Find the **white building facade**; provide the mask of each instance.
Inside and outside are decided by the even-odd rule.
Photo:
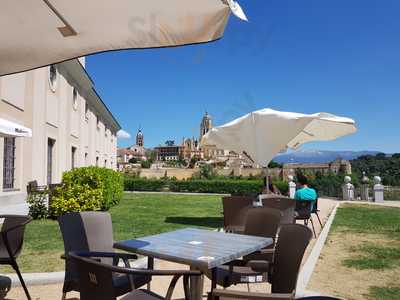
[[[66,62],[22,73],[0,77],[0,118],[9,121],[25,126],[32,130],[32,137],[8,137],[0,135],[0,203],[26,200],[26,186],[29,181],[36,180],[39,185],[44,185],[61,182],[63,172],[73,168],[93,165],[116,169],[117,141],[117,132],[120,126],[94,89],[94,85],[84,67],[84,59]]]

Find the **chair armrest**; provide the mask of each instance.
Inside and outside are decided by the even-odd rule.
[[[110,258],[129,259],[135,259],[139,258],[136,256],[138,255],[125,253],[117,252],[99,252],[93,251],[95,252],[76,252],[79,256],[84,257],[88,257],[88,258],[92,257],[105,258]]]
[[[262,249],[258,252],[261,254],[273,254],[275,251],[275,249]]]
[[[32,218],[30,217],[28,217],[27,220],[21,223],[16,225],[9,228],[6,229],[8,230],[1,230],[1,233],[5,234],[9,233],[9,232],[19,228],[22,227],[26,226],[26,225],[32,221]],[[0,218],[6,218],[10,216],[4,215],[0,215]]]
[[[104,267],[112,271],[117,273],[128,274],[147,275],[154,276],[172,276],[177,275],[198,276],[202,275],[202,272],[194,270],[159,270],[135,268],[125,268],[116,266],[100,264]],[[86,262],[89,258],[93,259],[88,261],[95,263],[98,263],[92,258],[99,257],[115,257],[112,255],[116,253],[100,252],[70,252],[67,258],[72,257],[78,260],[86,260]]]
[[[294,293],[289,294],[285,294],[271,293],[272,294],[260,293],[247,292],[228,290],[214,289],[212,292],[213,296],[218,297],[230,298],[235,299],[248,299],[253,300],[251,299],[260,300],[291,300],[295,299],[295,297]]]
[[[247,266],[249,266],[253,271],[262,273],[266,272],[268,273],[271,265],[270,262],[261,260],[253,260],[247,262]]]

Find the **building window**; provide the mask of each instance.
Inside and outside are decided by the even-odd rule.
[[[98,115],[96,115],[96,119],[97,129],[100,129],[100,119]]]
[[[54,152],[55,140],[48,138],[47,153],[47,184],[52,184],[53,174],[53,158]]]
[[[88,153],[85,153],[84,159],[85,163],[85,166],[88,166]]]
[[[74,169],[75,167],[76,150],[77,149],[76,147],[72,147],[71,150],[71,169]]]
[[[99,157],[96,157],[96,167],[100,166],[99,165]]]
[[[49,70],[49,83],[50,89],[54,92],[56,91],[57,85],[58,74],[57,73],[57,69],[55,65],[50,65]]]
[[[78,108],[78,92],[76,88],[75,87],[73,88],[72,103],[73,109],[76,111]]]
[[[85,103],[85,120],[88,121],[89,119],[89,109],[87,101]]]
[[[4,150],[3,171],[3,189],[13,189],[14,187],[15,171],[15,138],[8,137],[4,138]]]
[[[107,167],[107,160],[105,160],[104,163],[104,167]]]

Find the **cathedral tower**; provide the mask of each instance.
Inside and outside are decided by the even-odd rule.
[[[204,115],[200,125],[200,140],[199,138],[200,142],[202,138],[212,127],[212,120],[210,115],[206,112],[205,115]]]
[[[142,129],[139,129],[136,136],[136,145],[142,147],[144,146],[144,136],[141,130]]]

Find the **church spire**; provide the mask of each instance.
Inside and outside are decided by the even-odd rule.
[[[141,129],[141,128],[140,124],[139,127],[136,137],[136,145],[142,147],[144,146],[144,136]]]

